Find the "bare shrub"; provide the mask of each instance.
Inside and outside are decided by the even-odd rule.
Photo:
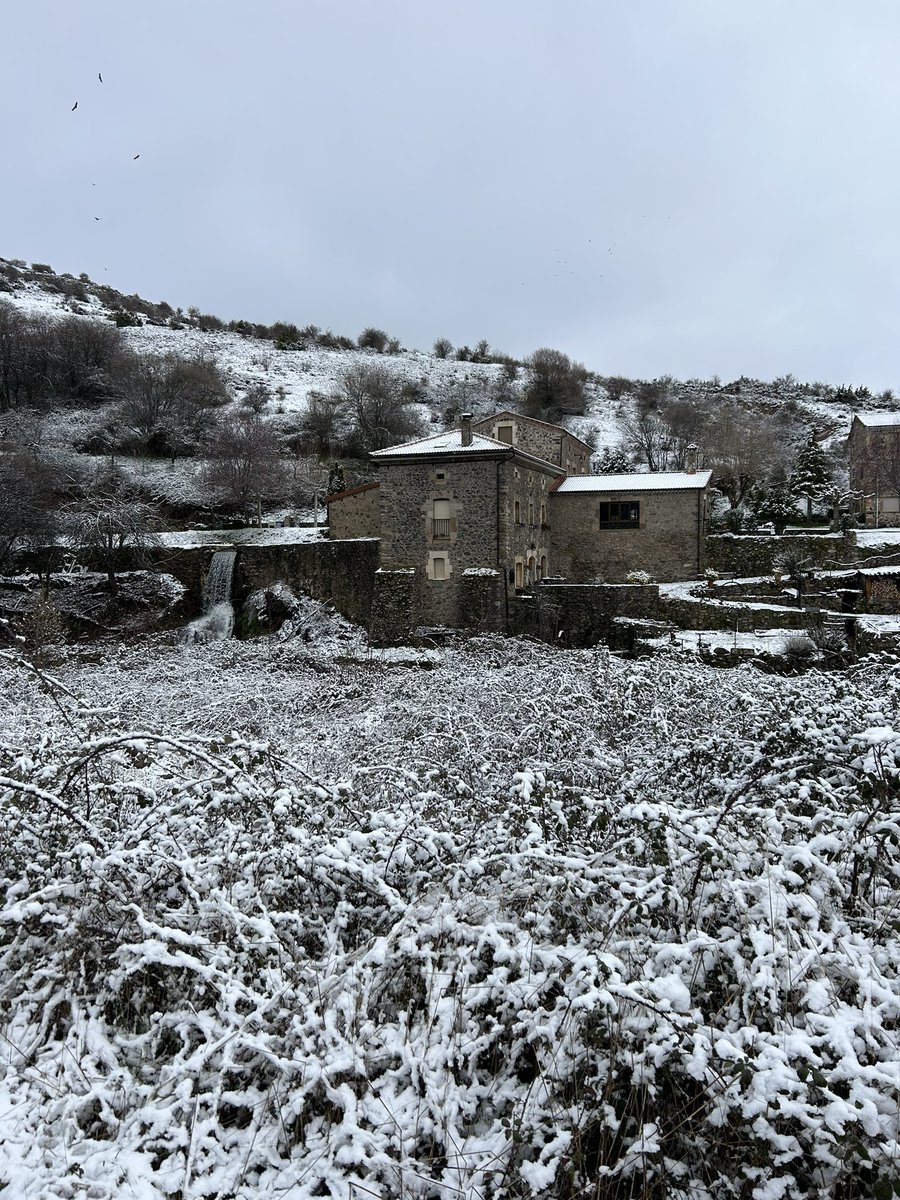
[[[574,362],[564,353],[548,348],[542,348],[537,350],[525,360],[528,377],[523,397],[527,414],[541,418],[557,417],[561,414],[579,414],[584,412],[587,372],[583,365]]]

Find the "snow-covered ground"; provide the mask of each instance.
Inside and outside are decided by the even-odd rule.
[[[162,638],[72,654],[50,678],[0,654],[0,800],[5,818],[0,897],[0,1179],[20,1200],[298,1196],[554,1198],[593,1194],[604,1178],[613,1190],[685,1200],[862,1195],[894,1171],[900,1130],[897,1022],[900,1017],[900,857],[893,813],[900,774],[900,680],[876,658],[841,676],[767,677],[751,670],[715,671],[678,653],[627,664],[600,650],[565,652],[528,642],[485,637],[433,652],[427,661],[364,661],[345,654],[336,623],[320,614],[320,637],[182,647]]]
[[[316,541],[320,541],[327,536],[327,527],[303,526],[305,527],[283,526],[274,528],[256,527],[229,529],[212,529],[165,532],[158,535],[160,543],[166,547],[183,549],[210,546],[242,546],[286,545]]]

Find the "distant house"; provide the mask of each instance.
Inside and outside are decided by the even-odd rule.
[[[661,581],[695,577],[703,572],[708,471],[602,476],[587,475],[592,448],[560,427],[505,411],[476,424],[466,415],[458,428],[371,453],[380,482],[327,497],[331,536],[380,536],[381,573],[402,575],[406,598],[421,625],[505,627],[505,610],[511,596],[551,575],[573,582],[622,582],[630,571],[640,569]]]
[[[850,487],[861,495],[860,517],[868,527],[900,526],[900,412],[864,412],[854,414],[848,440],[849,477]]]

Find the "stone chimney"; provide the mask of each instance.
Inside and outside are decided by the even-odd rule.
[[[686,470],[688,474],[696,474],[698,466],[698,446],[692,443],[687,446],[686,461]]]
[[[461,446],[470,446],[472,443],[472,413],[463,413],[461,416]]]

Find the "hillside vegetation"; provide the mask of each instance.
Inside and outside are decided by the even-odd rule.
[[[333,484],[351,485],[372,477],[366,451],[450,424],[465,410],[480,417],[505,406],[562,423],[597,448],[595,470],[683,470],[689,444],[699,445],[702,463],[712,468],[730,528],[813,515],[840,507],[844,481],[843,444],[853,407],[894,407],[893,393],[872,397],[865,388],[801,383],[789,376],[776,380],[632,380],[590,371],[558,351],[541,347],[521,362],[493,350],[486,340],[459,349],[438,337],[431,353],[404,349],[384,331],[369,326],[355,338],[285,321],[270,325],[233,321],[125,295],[89,279],[55,274],[49,266],[0,260],[0,412],[7,449],[29,450],[52,510],[85,495],[97,478],[114,472],[144,499],[162,504],[166,523],[200,519],[211,509],[246,517],[265,508],[301,508]],[[813,473],[803,454],[810,447],[820,457]],[[236,475],[252,484],[234,487]]]

